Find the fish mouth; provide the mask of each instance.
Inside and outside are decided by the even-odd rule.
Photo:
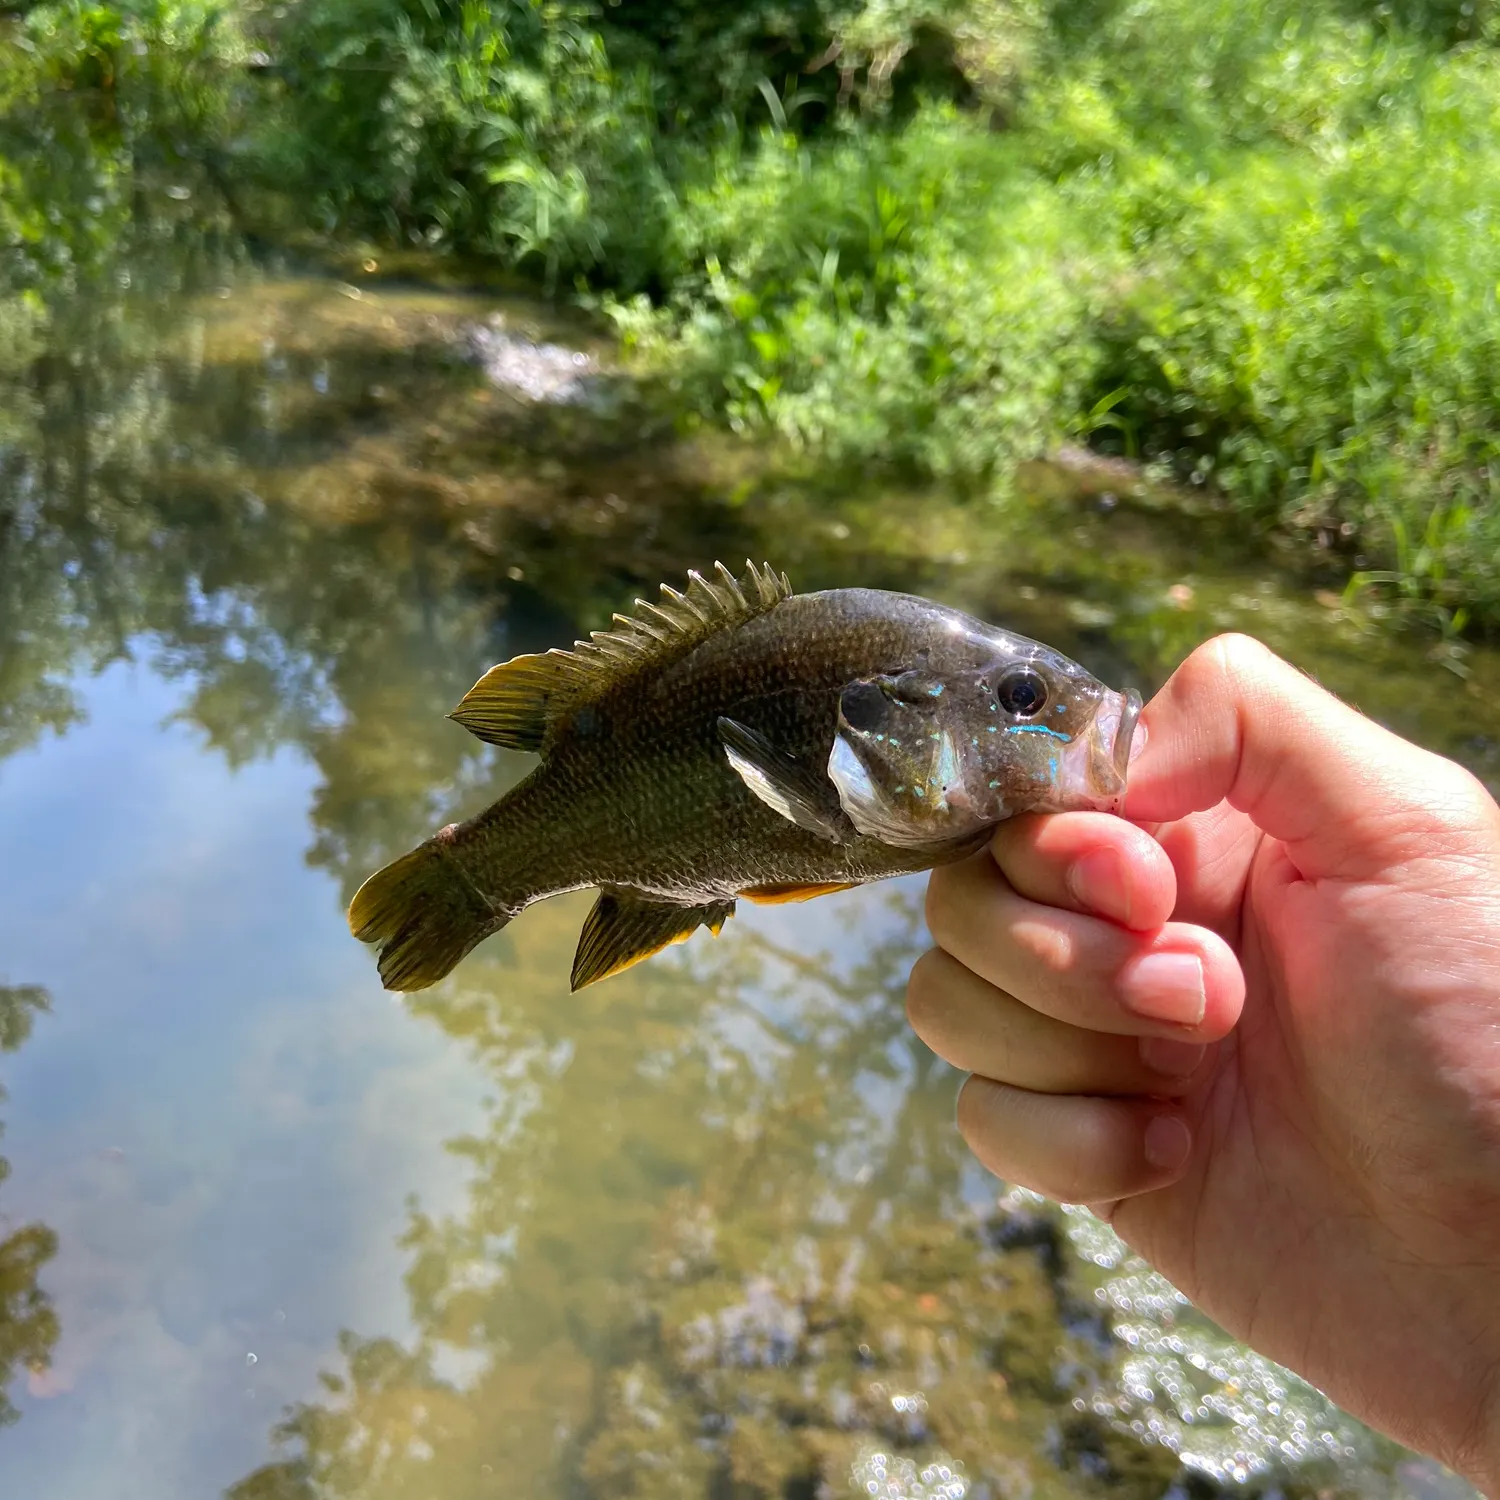
[[[1123,807],[1129,764],[1144,742],[1135,734],[1143,706],[1140,695],[1133,690],[1123,693],[1108,693],[1102,701],[1089,733],[1082,737],[1065,754],[1057,791],[1063,809],[1084,808],[1119,813]]]
[[[1132,689],[1125,693],[1114,737],[1112,756],[1112,767],[1123,791],[1130,763],[1144,746],[1144,734],[1137,742],[1135,734],[1143,706],[1143,701],[1139,693]]]

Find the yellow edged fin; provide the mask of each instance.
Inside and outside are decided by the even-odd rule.
[[[574,991],[619,972],[677,942],[686,940],[700,925],[707,925],[716,936],[735,909],[732,899],[690,907],[646,899],[622,892],[602,891],[583,925],[572,969],[571,987]]]
[[[787,575],[747,562],[745,575],[737,580],[722,563],[716,563],[712,580],[690,571],[686,592],[680,593],[663,584],[660,604],[637,600],[634,615],[615,614],[613,630],[592,633],[589,640],[576,642],[573,649],[523,655],[489,669],[449,716],[483,740],[515,750],[540,752],[554,726],[622,680],[642,670],[656,670],[682,657],[709,637],[769,611],[792,593]]]
[[[452,836],[447,830],[367,878],[354,896],[347,915],[352,933],[361,941],[380,945],[379,972],[385,989],[403,992],[422,990],[438,982],[478,943],[507,924],[515,912],[492,904],[481,895],[446,848]]]
[[[739,894],[758,904],[781,904],[805,901],[827,894],[854,888],[859,882],[835,882],[816,884],[766,884],[746,888]]]

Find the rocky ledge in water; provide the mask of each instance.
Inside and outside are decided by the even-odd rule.
[[[483,369],[488,379],[496,386],[532,401],[574,405],[596,405],[605,395],[605,381],[597,359],[583,351],[549,343],[536,343],[507,329],[503,316],[496,314],[482,324],[471,325],[465,332],[469,354]]]

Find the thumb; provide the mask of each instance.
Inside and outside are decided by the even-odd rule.
[[[1227,634],[1204,643],[1187,658],[1143,712],[1146,743],[1131,768],[1125,813],[1134,822],[1170,822],[1226,801],[1281,843],[1304,878],[1364,878],[1412,853],[1429,852],[1434,824],[1449,810],[1473,828],[1473,793],[1490,801],[1477,781],[1452,763],[1416,747],[1370,721],[1251,638]]]

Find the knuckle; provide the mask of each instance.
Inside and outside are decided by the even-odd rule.
[[[1454,828],[1479,829],[1493,824],[1497,811],[1495,800],[1486,787],[1472,772],[1454,762],[1444,760],[1437,782],[1435,803]]]
[[[1021,1163],[1006,1175],[1010,1179],[1059,1204],[1082,1204],[1103,1198],[1129,1196],[1115,1182],[1106,1182],[1098,1167],[1082,1159],[1055,1159],[1040,1163]]]
[[[993,1108],[992,1085],[986,1080],[969,1077],[960,1089],[956,1107],[956,1123],[959,1133],[988,1166],[987,1154],[983,1149],[984,1139]]]
[[[983,1165],[996,1176],[1065,1204],[1087,1203],[1130,1196],[1141,1189],[1121,1168],[1119,1145],[1106,1117],[1078,1099],[1074,1116],[1066,1122],[1029,1119],[1026,1094],[1003,1095],[1001,1086],[980,1077],[969,1078],[959,1096],[956,1119],[960,1133]]]
[[[924,903],[924,917],[930,933],[939,946],[947,946],[945,938],[951,936],[955,917],[952,885],[954,877],[951,867],[940,866],[932,871],[929,877]]]
[[[1181,687],[1193,693],[1220,694],[1225,683],[1245,687],[1261,682],[1280,662],[1265,645],[1253,637],[1239,632],[1227,632],[1214,637],[1197,647],[1176,671]]]
[[[934,1021],[943,1002],[947,986],[948,972],[947,965],[952,962],[940,949],[930,949],[915,962],[909,977],[906,994],[906,1013],[908,1021],[914,1031],[925,1040],[934,1029]]]
[[[1500,838],[1500,809],[1484,783],[1466,769],[1451,761],[1438,760],[1422,799],[1427,835],[1432,841],[1432,852],[1454,856],[1474,855],[1482,867],[1492,868],[1496,843]]]

